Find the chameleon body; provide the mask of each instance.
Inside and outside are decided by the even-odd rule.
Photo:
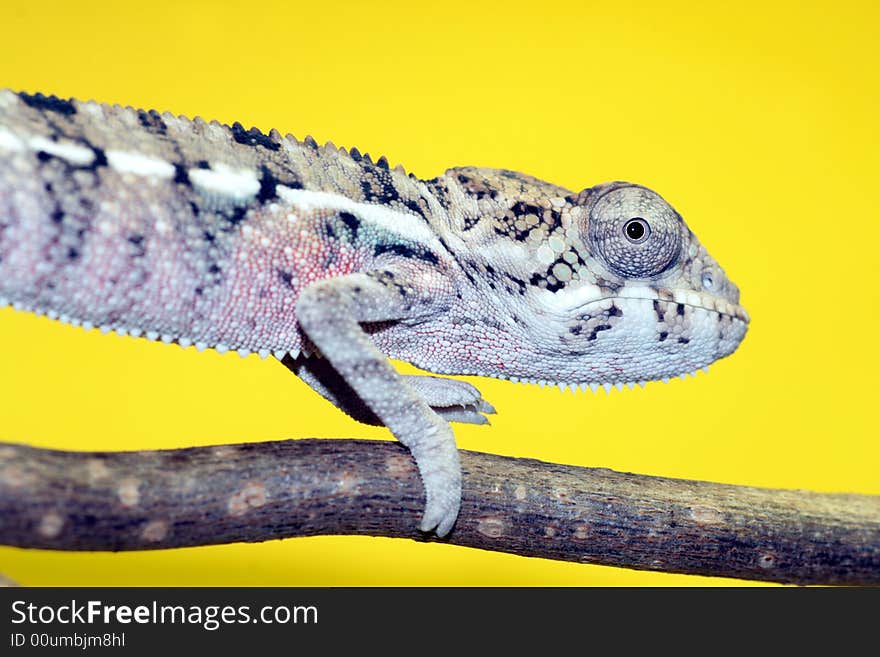
[[[77,325],[194,347],[276,357],[334,404],[359,420],[386,425],[414,455],[427,493],[421,530],[448,534],[460,508],[460,470],[450,421],[484,423],[492,408],[472,385],[444,377],[399,375],[387,359],[401,359],[433,373],[475,375],[576,388],[629,385],[689,373],[735,351],[749,325],[736,288],[669,204],[648,188],[618,181],[574,192],[513,171],[463,166],[426,181],[365,155],[306,139],[123,107],[0,90],[0,302]]]

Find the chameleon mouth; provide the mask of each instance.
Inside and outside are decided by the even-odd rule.
[[[662,291],[656,294],[634,295],[621,294],[618,298],[632,298],[678,304],[704,311],[716,313],[744,323],[749,325],[750,317],[744,306],[731,302],[722,297],[688,290],[670,292]]]
[[[719,298],[715,298],[713,304],[707,304],[703,302],[698,303],[686,302],[676,302],[686,306],[701,310],[718,314],[743,323],[747,325],[750,323],[750,317],[745,308],[737,304],[731,303],[724,299]]]
[[[549,296],[545,301],[549,303],[554,311],[563,317],[569,316],[573,313],[598,303],[604,303],[627,299],[657,302],[667,304],[675,304],[721,315],[748,324],[751,320],[744,307],[723,297],[710,293],[691,290],[681,290],[659,289],[643,285],[625,286],[612,295],[603,295],[600,289],[592,285],[582,285],[567,292]]]

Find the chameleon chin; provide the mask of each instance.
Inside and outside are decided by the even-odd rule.
[[[276,357],[334,405],[358,419],[385,425],[413,453],[428,499],[420,529],[447,535],[459,512],[461,477],[451,422],[483,423],[494,410],[471,384],[440,377],[399,375],[387,359],[398,358],[435,373],[476,375],[576,388],[629,385],[689,373],[733,352],[745,335],[749,321],[736,288],[675,211],[657,193],[636,184],[613,182],[576,192],[512,171],[462,166],[426,181],[366,155],[305,139],[123,107],[0,90],[0,302],[76,325],[188,346]]]

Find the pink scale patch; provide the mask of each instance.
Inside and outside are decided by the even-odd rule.
[[[250,218],[241,228],[236,243],[237,247],[228,264],[223,289],[211,312],[213,332],[216,341],[230,348],[256,351],[260,349],[296,351],[300,346],[301,340],[296,324],[295,303],[301,290],[315,280],[344,275],[357,270],[364,260],[363,255],[349,244],[329,239],[318,230],[324,221],[303,217],[292,223],[284,218],[269,218],[264,215]]]

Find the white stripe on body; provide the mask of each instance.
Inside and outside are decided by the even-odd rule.
[[[236,169],[221,163],[217,163],[210,169],[193,168],[188,170],[188,176],[193,183],[207,193],[221,194],[232,198],[237,201],[244,201],[256,196],[260,189],[260,183],[254,171],[246,169]]]
[[[173,177],[175,172],[174,166],[167,161],[138,153],[115,150],[107,150],[106,155],[109,166],[120,173],[128,173],[139,176],[162,178],[167,179]]]
[[[359,202],[338,194],[321,191],[294,189],[279,184],[277,188],[278,196],[284,201],[298,207],[305,212],[322,209],[350,212],[361,220],[379,227],[408,241],[442,251],[442,247],[436,235],[420,216],[410,213],[393,210],[381,205]]]
[[[91,148],[70,142],[54,141],[38,136],[30,137],[28,144],[32,150],[45,152],[53,156],[64,159],[74,164],[81,166],[87,166],[93,163],[95,159],[95,153]]]

